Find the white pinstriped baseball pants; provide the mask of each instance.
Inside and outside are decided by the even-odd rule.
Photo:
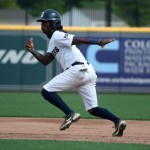
[[[88,110],[94,107],[97,107],[98,105],[97,100],[96,87],[96,79],[97,77],[95,71],[92,66],[91,64],[87,65],[86,64],[87,71],[81,71],[81,66],[83,65],[77,65],[69,67],[69,69],[68,69],[56,76],[46,84],[42,87],[46,90],[50,92],[57,92],[61,91],[74,90],[78,92],[81,96],[85,106],[86,110]]]

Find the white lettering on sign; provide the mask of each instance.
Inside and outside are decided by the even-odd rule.
[[[25,50],[19,50],[21,51],[13,50],[14,49],[10,50],[0,49],[0,64],[8,64],[6,63],[15,64],[21,63],[24,64],[37,64],[38,62],[38,60],[30,53]],[[38,52],[42,54],[44,54],[44,51],[40,50]]]
[[[21,50],[23,51],[19,51],[19,53],[16,52],[16,50],[12,50],[8,51],[7,55],[4,55],[6,56],[2,59],[1,63],[3,64],[7,64],[5,63],[10,62],[12,64],[17,64],[23,55],[24,55],[25,51]]]
[[[134,39],[130,40],[126,40],[124,43],[124,73],[128,74],[141,75],[149,75],[150,73],[150,40],[147,40]]]
[[[26,53],[22,59],[21,63],[22,61],[22,64],[34,64],[38,63],[38,60],[30,53]],[[39,53],[44,54],[44,51],[40,51],[42,50],[38,51]]]
[[[146,40],[126,40],[124,43],[125,48],[139,48],[143,49],[146,48],[150,48],[150,40],[144,41]]]
[[[6,52],[6,50],[0,50],[0,60]]]

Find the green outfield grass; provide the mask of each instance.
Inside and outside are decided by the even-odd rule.
[[[42,98],[40,92],[0,92],[0,117],[40,117],[59,118],[65,116],[61,111],[57,109]],[[105,150],[150,150],[150,145],[138,144],[126,144],[112,143],[90,142],[83,142],[63,141],[59,141],[37,140],[11,140],[3,139],[5,140],[0,139],[0,150],[30,150],[28,149],[35,150],[50,150],[48,149],[57,150],[96,150],[100,149]],[[125,119],[136,120],[150,120],[150,108],[149,110],[150,102],[150,94],[123,94],[99,93],[98,96],[99,101],[99,105],[108,109],[114,113]],[[83,103],[80,96],[75,93],[62,93],[60,94],[67,104],[75,111],[81,113],[81,118],[95,118],[89,115],[85,110]]]
[[[1,148],[0,149],[3,150],[71,150],[69,149],[74,150],[149,150],[150,146],[150,145],[136,144],[131,144],[107,143],[89,142],[75,142],[69,141],[71,142],[65,141],[57,141],[39,140],[0,140],[0,144]]]
[[[43,99],[40,93],[41,92],[0,92],[0,116],[15,117],[50,117],[55,118],[63,117],[64,115],[61,111],[56,108]],[[102,93],[98,93],[98,95],[99,105],[108,109],[117,115],[124,119],[137,120],[150,120],[150,108],[149,110],[150,102],[150,94],[120,94]],[[77,93],[62,93],[60,94],[66,103],[75,111],[81,113],[81,117],[84,118],[93,118],[93,116],[89,115],[85,110],[85,108],[81,98]]]

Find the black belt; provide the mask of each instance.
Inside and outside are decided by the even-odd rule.
[[[85,64],[82,62],[76,62],[72,64],[71,65],[71,66],[80,65]]]
[[[85,64],[82,62],[76,62],[72,64],[71,65],[71,66],[80,65]],[[66,68],[66,70],[68,69],[70,68]],[[90,64],[88,63],[87,63],[88,65]]]

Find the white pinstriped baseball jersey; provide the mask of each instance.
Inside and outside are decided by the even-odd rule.
[[[80,51],[75,45],[71,45],[73,37],[74,37],[74,35],[66,33],[59,31],[55,31],[52,36],[49,43],[47,52],[49,52],[53,54],[53,55],[59,63],[64,70],[67,68],[68,68],[75,62],[81,62],[86,63],[86,61],[84,57]]]
[[[75,45],[71,45],[74,35],[73,35],[59,31],[55,31],[52,36],[49,43],[47,52],[49,52],[53,54],[53,55],[57,60],[65,71],[56,76],[46,84],[42,87],[48,91],[55,92],[70,90],[72,89],[77,91],[81,96],[83,100],[86,110],[93,108],[98,106],[97,102],[96,89],[95,87],[96,83],[96,79],[97,77],[95,71],[90,63],[88,65],[86,60],[80,51]],[[76,62],[81,62],[85,64],[81,65],[76,65],[72,66],[71,64],[75,63]],[[66,68],[70,68],[68,69],[66,71]]]

